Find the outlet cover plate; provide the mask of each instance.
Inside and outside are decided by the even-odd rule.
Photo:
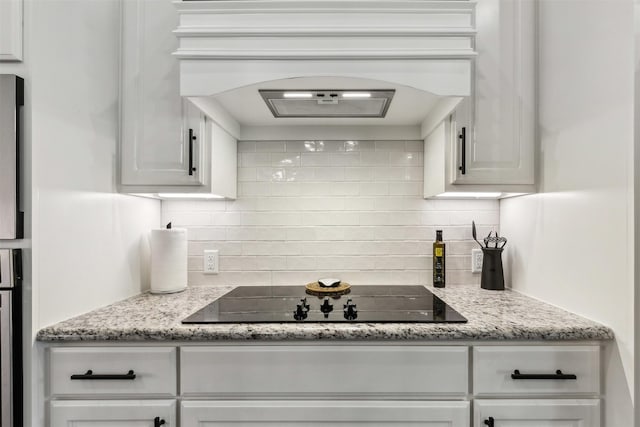
[[[219,250],[204,250],[203,265],[203,270],[205,274],[218,274],[219,270]]]

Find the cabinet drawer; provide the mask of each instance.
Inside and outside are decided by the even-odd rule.
[[[505,346],[503,347],[477,347],[473,348],[474,366],[474,395],[510,395],[579,394],[600,394],[599,346]]]
[[[277,397],[376,396],[386,396],[465,395],[468,391],[468,349],[464,347],[376,346],[222,346],[218,347],[181,347],[181,393],[186,396],[210,395],[223,397]]]
[[[175,400],[94,400],[77,401],[50,401],[50,427],[57,427],[69,426],[78,427],[152,427],[160,425],[164,427],[176,427],[176,404]]]
[[[114,395],[135,395],[174,396],[176,392],[176,348],[147,348],[143,347],[111,348],[102,347],[76,348],[51,348],[49,356],[49,391],[51,396],[77,396]]]
[[[518,427],[548,427],[573,426],[600,427],[600,399],[563,399],[489,400],[475,399],[474,404],[474,427],[484,427],[488,425]]]
[[[183,401],[181,405],[181,427],[201,427],[205,426],[226,427],[236,427],[240,425],[244,427],[287,426],[323,427],[327,425],[345,427],[418,427],[468,427],[470,422],[470,403],[466,401],[441,401],[433,402],[415,401],[411,402],[403,401]]]

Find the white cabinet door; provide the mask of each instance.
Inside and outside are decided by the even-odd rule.
[[[334,427],[469,427],[470,418],[469,402],[458,401],[418,402],[393,401],[254,401],[183,401],[181,407],[181,427],[254,427],[267,426],[324,427],[330,425]]]
[[[0,0],[0,61],[21,61],[23,54],[23,0]]]
[[[535,2],[531,0],[484,0],[477,3],[476,12],[477,33],[476,37],[475,82],[472,99],[463,101],[454,116],[456,125],[454,158],[456,162],[454,184],[534,184],[535,88]],[[462,163],[461,142],[458,138],[463,126],[466,130],[466,140],[464,156],[464,172],[458,168]]]
[[[205,126],[204,117],[191,102],[180,97],[178,62],[172,55],[179,42],[172,32],[178,25],[177,11],[170,0],[133,0],[123,2],[122,66],[121,145],[121,184],[126,185],[187,185],[198,186],[203,184],[203,169],[201,165]]]
[[[474,400],[474,427],[600,427],[600,401],[596,399],[572,400],[557,399],[559,400]]]
[[[50,427],[176,427],[175,400],[157,400],[95,401],[51,401],[50,406]]]

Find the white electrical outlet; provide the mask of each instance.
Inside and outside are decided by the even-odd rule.
[[[472,249],[471,254],[471,269],[472,273],[478,273],[482,271],[483,257],[483,253],[481,249]]]
[[[218,274],[219,270],[219,250],[204,250],[204,254],[203,269],[205,274]]]

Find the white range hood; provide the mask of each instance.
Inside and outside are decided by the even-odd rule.
[[[315,119],[318,125],[409,125],[395,117],[415,112],[416,93],[424,93],[424,104],[431,104],[437,111],[454,104],[451,100],[470,95],[471,91],[475,11],[475,1],[421,1],[389,0],[385,1],[301,0],[262,0],[256,1],[234,0],[229,1],[184,1],[175,3],[179,13],[179,26],[174,32],[179,39],[179,47],[175,53],[180,62],[180,95],[188,97],[235,136],[242,137],[242,127],[278,125],[313,125],[314,121],[307,118],[262,120],[259,113],[249,117],[241,111],[250,111],[254,108],[270,112],[260,95],[259,90],[311,89],[316,90],[397,90],[386,118],[371,118],[349,121],[343,118]],[[417,128],[433,121],[426,111]],[[246,104],[245,108],[238,108],[238,103]]]

